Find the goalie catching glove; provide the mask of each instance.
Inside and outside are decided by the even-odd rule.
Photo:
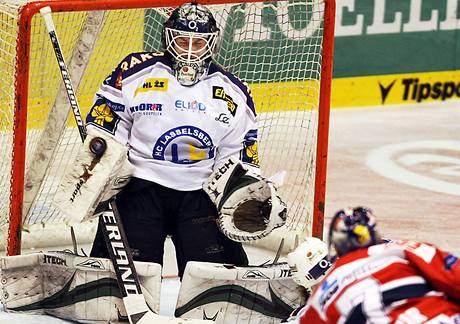
[[[217,221],[218,226],[222,233],[232,240],[239,242],[245,242],[260,239],[266,236],[274,229],[285,224],[287,207],[277,194],[273,183],[244,166],[241,162],[230,157],[226,162],[217,168],[203,185],[203,189],[209,196],[216,206],[219,214]]]

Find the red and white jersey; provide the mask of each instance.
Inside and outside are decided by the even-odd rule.
[[[429,323],[460,323],[460,262],[457,257],[442,251],[430,244],[410,241],[398,241],[385,244],[381,244],[354,251],[338,259],[332,270],[316,289],[306,305],[291,323],[391,323],[406,324]]]
[[[118,65],[97,91],[94,104],[86,119],[88,128],[95,127],[105,130],[118,140],[129,147],[129,160],[135,168],[133,176],[155,182],[166,187],[185,191],[199,189],[211,173],[215,165],[219,165],[231,156],[253,165],[258,166],[256,116],[252,98],[246,85],[233,75],[212,62],[198,83],[189,87],[181,85],[174,75],[171,59],[161,53],[131,53]]]

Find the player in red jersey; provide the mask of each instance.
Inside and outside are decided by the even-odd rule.
[[[338,258],[329,273],[314,291],[307,304],[289,323],[395,323],[402,324],[433,323],[460,323],[460,260],[455,256],[442,250],[431,244],[412,241],[404,241],[384,242],[375,228],[375,217],[368,208],[359,207],[352,209],[344,209],[336,213],[331,223],[329,234],[329,245],[335,248]]]

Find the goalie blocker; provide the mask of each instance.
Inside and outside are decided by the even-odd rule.
[[[219,213],[217,221],[218,226],[222,233],[232,240],[239,242],[246,242],[260,239],[266,236],[274,229],[284,225],[286,218],[287,207],[277,194],[276,189],[272,182],[256,173],[248,167],[243,165],[240,161],[230,157],[226,162],[218,166],[203,185],[204,190],[216,206]]]
[[[53,203],[74,222],[80,222],[97,216],[99,213],[104,211],[108,201],[119,192],[128,182],[132,173],[132,166],[128,160],[127,147],[116,141],[114,137],[105,132],[93,127],[88,130],[88,135],[85,141],[81,147],[74,161],[70,170],[66,170],[66,173],[53,199]]]

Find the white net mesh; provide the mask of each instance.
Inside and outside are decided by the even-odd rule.
[[[221,30],[216,60],[227,69],[250,84],[258,113],[259,131],[259,154],[264,175],[269,176],[281,170],[287,170],[287,177],[280,193],[289,207],[287,228],[304,232],[308,230],[312,218],[318,123],[319,82],[321,73],[324,4],[319,0],[304,0],[218,5],[210,5]],[[34,238],[30,245],[53,244],[37,242],[42,239],[58,236],[45,230],[55,224],[67,223],[65,215],[50,204],[66,165],[70,164],[80,144],[80,138],[71,114],[65,118],[62,134],[54,121],[51,134],[56,134],[57,147],[52,153],[50,162],[39,168],[46,171],[42,183],[31,177],[32,170],[40,159],[40,137],[45,134],[47,143],[50,135],[44,131],[46,123],[55,114],[53,106],[60,111],[69,108],[58,99],[62,81],[42,17],[38,14],[32,19],[31,26],[27,116],[26,161],[26,198],[32,202],[24,226],[32,233],[38,233],[34,225],[44,228],[46,234]],[[52,13],[64,55],[67,61],[83,116],[87,113],[92,104],[92,98],[101,83],[121,59],[131,52],[155,51],[160,48],[162,24],[172,8],[130,9],[104,11],[96,19],[101,19],[97,31],[89,29],[93,12],[81,11]],[[0,233],[7,234],[9,225],[11,194],[11,174],[13,155],[13,131],[16,81],[15,77],[16,69],[25,62],[16,60],[16,44],[18,37],[26,37],[18,34],[18,6],[2,4],[0,8],[0,143]],[[76,48],[88,34],[97,34],[97,40],[87,59],[79,63]],[[29,186],[36,187],[37,194],[27,198]],[[4,236],[0,241],[0,249],[6,248],[7,240]],[[95,228],[86,229],[90,241]],[[71,236],[64,233],[68,244]]]

